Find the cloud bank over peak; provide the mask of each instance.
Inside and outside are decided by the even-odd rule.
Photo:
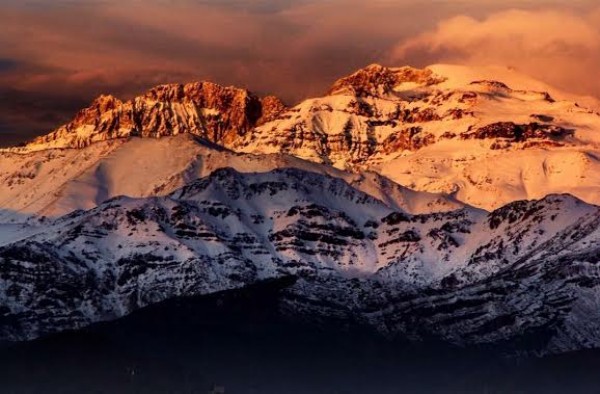
[[[600,79],[594,77],[600,68],[600,9],[585,15],[557,9],[541,10],[518,10],[514,9],[491,14],[481,19],[463,15],[456,16],[440,21],[435,28],[417,35],[396,45],[391,51],[390,61],[395,62],[409,59],[418,58],[424,61],[484,65],[502,65],[509,66],[570,92],[600,97]]]

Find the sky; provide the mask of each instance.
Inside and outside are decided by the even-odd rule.
[[[275,94],[291,105],[307,97],[323,94],[335,80],[371,63],[393,66],[409,65],[421,67],[436,63],[510,66],[569,92],[600,97],[600,4],[596,0],[220,0],[0,0],[0,146],[7,146],[48,132],[68,120],[100,94],[109,93],[126,100],[157,84],[205,80],[247,88],[260,95]]]

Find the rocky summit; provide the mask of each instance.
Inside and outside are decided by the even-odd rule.
[[[31,142],[30,147],[40,146],[58,148],[81,148],[96,142],[133,136],[158,138],[186,133],[196,135],[218,144],[227,145],[253,128],[269,121],[285,109],[284,105],[276,98],[271,96],[260,98],[245,90],[232,87],[225,87],[209,82],[161,85],[132,100],[125,102],[111,96],[100,96],[87,108],[80,111],[72,121],[49,134],[38,138]]]

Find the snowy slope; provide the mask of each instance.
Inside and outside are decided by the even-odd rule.
[[[375,174],[358,174],[341,171],[330,167],[279,154],[267,155],[237,154],[208,144],[202,140],[189,134],[157,139],[138,138],[109,140],[78,149],[54,149],[23,153],[0,153],[0,181],[4,186],[0,194],[0,222],[22,222],[32,215],[39,216],[57,217],[79,209],[90,209],[110,198],[121,195],[133,197],[143,197],[168,194],[190,181],[209,174],[217,168],[232,167],[243,172],[267,171],[277,168],[293,167],[335,176],[346,180],[360,189],[384,201],[395,208],[415,213],[454,210],[464,205],[449,196],[411,191]]]
[[[457,344],[498,343],[538,331],[547,336],[528,351],[559,352],[598,345],[600,273],[596,268],[596,253],[600,240],[600,210],[568,195],[550,196],[540,201],[516,202],[491,213],[469,208],[457,211],[414,216],[395,210],[337,178],[295,169],[281,169],[266,173],[246,174],[223,168],[164,197],[133,199],[124,197],[113,199],[91,210],[75,213],[45,224],[45,231],[0,246],[0,259],[3,269],[0,281],[3,323],[1,332],[4,339],[25,339],[64,329],[81,327],[96,321],[117,318],[136,309],[175,296],[202,294],[240,287],[270,278],[297,277],[296,284],[287,289],[283,308],[293,315],[313,319],[341,318],[368,324],[388,335],[416,338],[433,335]]]

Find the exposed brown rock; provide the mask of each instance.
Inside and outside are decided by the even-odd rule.
[[[285,111],[286,107],[284,103],[280,99],[275,96],[267,96],[261,99],[261,107],[262,111],[261,116],[257,121],[257,125],[261,125],[269,122],[277,118],[278,115]]]
[[[226,146],[255,127],[271,120],[286,108],[280,100],[272,96],[261,99],[246,90],[233,87],[226,87],[210,82],[197,82],[193,83],[161,85],[153,88],[144,94],[129,101],[123,102],[111,96],[100,96],[87,108],[79,112],[72,121],[49,134],[36,139],[32,143],[47,143],[58,140],[64,141],[67,147],[83,147],[97,141],[132,136],[157,137],[188,133],[200,136],[209,140]]]
[[[389,68],[376,64],[371,65],[349,76],[336,81],[328,93],[329,95],[344,93],[349,93],[358,96],[374,96],[390,94],[394,87],[404,82],[411,82],[426,86],[434,85],[443,82],[444,78],[438,76],[428,69],[417,69],[410,67],[404,67],[396,69]]]
[[[480,85],[487,86],[493,88],[505,90],[511,90],[509,86],[502,82],[493,80],[482,80],[478,81],[474,81],[469,84],[474,85]]]
[[[473,132],[466,133],[461,136],[465,139],[508,139],[518,143],[530,139],[537,139],[560,140],[572,135],[575,131],[571,129],[566,129],[558,126],[535,123],[523,124],[516,124],[512,122],[498,122],[482,127]]]
[[[435,142],[435,137],[428,133],[423,133],[422,127],[411,127],[390,135],[383,143],[383,152],[387,154],[395,152],[399,152],[406,150],[414,151],[429,145]]]

